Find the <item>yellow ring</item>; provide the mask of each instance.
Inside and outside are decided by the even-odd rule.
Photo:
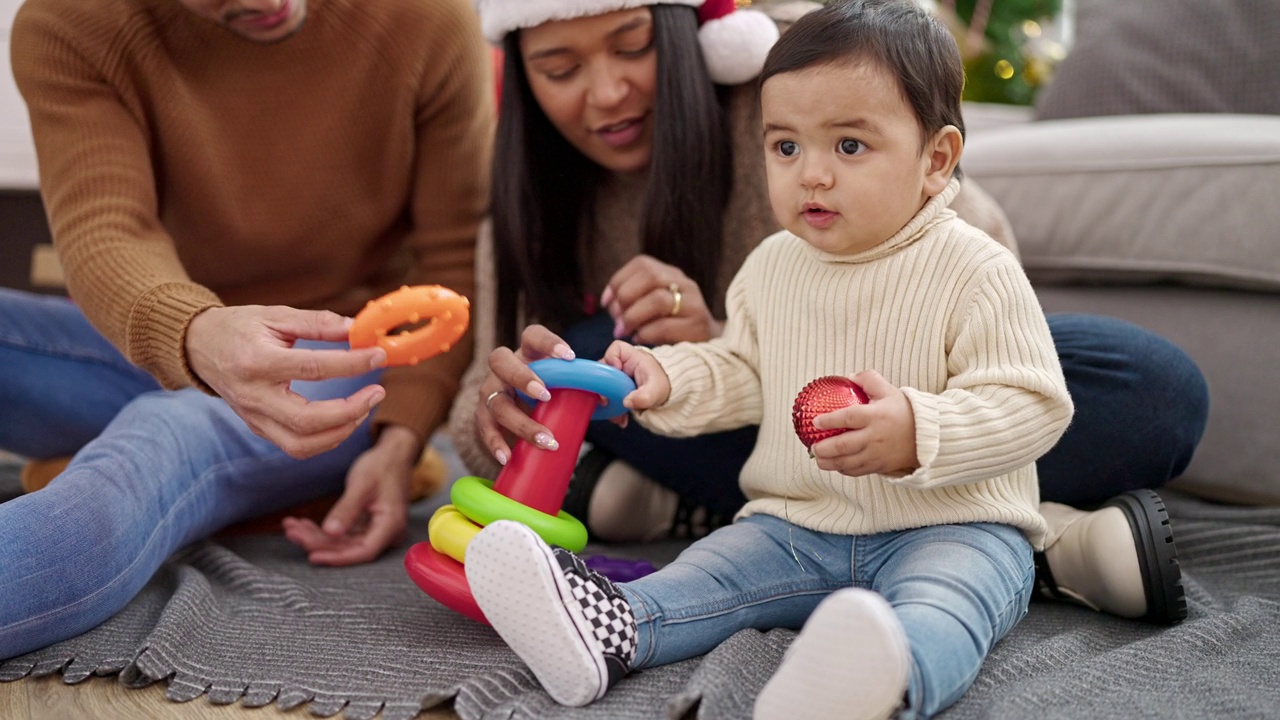
[[[673,317],[678,316],[682,307],[682,294],[677,283],[671,283],[668,288],[669,291],[672,295],[673,305],[669,315]]]
[[[465,563],[465,549],[481,528],[467,518],[452,505],[446,504],[441,507],[432,515],[428,525],[429,540],[432,547],[443,554],[452,558],[460,563]]]

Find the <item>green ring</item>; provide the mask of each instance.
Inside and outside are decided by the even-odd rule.
[[[454,483],[450,495],[451,502],[465,517],[484,527],[497,520],[513,520],[525,524],[550,545],[556,545],[574,552],[580,551],[586,546],[588,533],[582,522],[562,510],[554,517],[518,502],[493,490],[493,481],[473,476],[462,476]]]

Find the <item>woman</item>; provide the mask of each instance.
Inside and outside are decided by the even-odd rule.
[[[744,81],[758,71],[771,38],[766,31],[731,33],[746,46],[727,50],[716,31],[759,13],[732,10],[732,2],[689,0],[666,4],[631,0],[546,2],[534,8],[518,0],[480,0],[477,5],[487,37],[503,43],[506,60],[493,178],[493,236],[481,238],[476,323],[478,351],[449,423],[460,453],[473,471],[492,477],[510,455],[506,432],[554,452],[558,441],[523,412],[510,393],[516,387],[536,397],[546,392],[526,363],[542,357],[599,357],[614,337],[649,344],[704,340],[720,333],[726,283],[755,244],[778,228],[766,202],[757,89]],[[1153,491],[1186,468],[1207,420],[1207,390],[1198,369],[1179,349],[1140,328],[1108,318],[1055,314],[1049,322],[1078,413],[1072,429],[1038,465],[1045,515],[1051,523],[1050,543],[1040,558],[1043,591],[1121,615],[1174,623],[1185,616],[1185,604],[1163,504]],[[728,519],[743,502],[736,477],[754,442],[754,429],[681,440],[651,435],[639,427],[594,423],[587,433],[593,448],[580,462],[564,508],[583,516],[597,538],[639,540],[693,524],[695,534]],[[999,208],[968,181],[951,208],[1012,248],[1012,234]],[[1105,507],[1089,514],[1059,503],[1094,506],[1114,497]]]

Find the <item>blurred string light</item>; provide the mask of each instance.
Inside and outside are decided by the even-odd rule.
[[[968,78],[965,93],[966,100],[1020,104],[1031,104],[1038,90],[1051,79],[1054,69],[1066,55],[1073,29],[1073,11],[1076,0],[916,0],[936,14],[953,33],[961,50]]]

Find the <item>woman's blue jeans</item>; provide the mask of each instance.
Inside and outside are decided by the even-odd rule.
[[[719,529],[687,548],[675,561],[658,572],[620,586],[635,615],[638,627],[635,668],[653,667],[704,654],[741,629],[801,628],[820,601],[835,591],[852,586],[880,593],[893,607],[906,632],[913,660],[904,717],[929,717],[956,702],[972,684],[992,646],[1025,616],[1034,581],[1031,546],[1019,529],[993,524],[944,525],[864,536],[835,535],[808,530],[769,515],[754,515]]]
[[[35,459],[76,454],[69,467],[45,489],[0,504],[0,659],[16,656],[87,631],[123,608],[172,552],[236,522],[341,490],[351,462],[372,443],[367,424],[334,450],[300,462],[250,431],[225,402],[195,390],[165,391],[149,376],[131,365],[87,323],[82,313],[69,301],[0,289],[0,448]],[[378,379],[376,371],[363,376],[315,383],[294,382],[293,389],[309,399],[341,398]]]
[[[1048,323],[1075,406],[1075,418],[1057,445],[1037,462],[1042,499],[1080,507],[1095,506],[1126,490],[1161,487],[1186,469],[1203,434],[1208,416],[1208,387],[1198,367],[1181,349],[1152,332],[1116,318],[1075,314],[1049,314]],[[623,429],[605,421],[590,424],[586,440],[624,460],[649,477],[715,513],[731,515],[746,501],[738,486],[738,476],[754,445],[757,427],[684,439],[657,436],[634,422]],[[612,340],[613,321],[605,312],[573,326],[564,336],[579,358],[600,358]]]

